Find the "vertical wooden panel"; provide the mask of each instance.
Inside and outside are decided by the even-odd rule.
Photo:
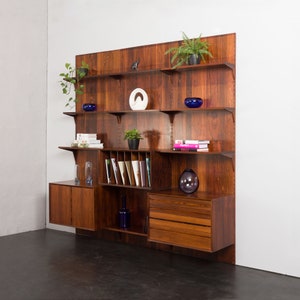
[[[96,220],[95,216],[96,210],[95,203],[94,190],[93,188],[73,187],[72,190],[72,225],[77,228],[85,229],[90,230],[96,230]]]
[[[50,223],[53,223],[63,225],[70,226],[72,225],[71,218],[71,187],[67,186],[63,186],[54,184],[50,184],[49,187],[49,194],[50,216]]]

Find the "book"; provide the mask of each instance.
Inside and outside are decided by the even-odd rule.
[[[90,145],[93,144],[100,144],[101,142],[101,140],[93,139],[89,139],[89,143]]]
[[[105,159],[105,165],[106,169],[107,181],[109,183],[111,183],[111,172],[110,159]]]
[[[173,147],[174,148],[190,149],[208,148],[208,144],[182,144],[176,143],[178,144],[174,144]]]
[[[127,184],[126,183],[126,169],[125,162],[123,161],[118,161],[119,168],[122,182],[123,185]]]
[[[140,175],[141,181],[141,185],[142,187],[146,187],[147,184],[146,179],[146,161],[144,160],[140,161],[139,162]]]
[[[111,158],[112,168],[114,173],[115,183],[118,184],[119,184],[119,171],[117,163],[115,158]]]
[[[138,160],[132,160],[131,163],[132,163],[132,167],[135,181],[136,186],[140,186],[140,177],[139,162]]]
[[[146,157],[146,166],[148,181],[148,186],[151,187],[151,167],[150,158],[148,157]]]
[[[131,161],[125,161],[125,164],[129,180],[130,185],[135,185],[134,177],[132,168]]]
[[[209,150],[208,146],[207,148],[192,149],[190,148],[191,149],[183,148],[173,148],[173,151],[177,151],[181,152],[179,151],[186,152],[208,152]]]
[[[176,140],[175,139],[174,144],[191,144],[189,145],[194,144],[209,144],[210,142],[210,140],[197,140],[191,139],[188,139],[184,140]]]
[[[86,140],[84,141],[92,140],[96,140],[97,138],[97,134],[95,133],[77,133],[76,135],[76,139],[79,140]]]
[[[95,144],[91,143],[93,144],[88,144],[88,148],[92,148],[103,149],[104,147],[103,143]]]

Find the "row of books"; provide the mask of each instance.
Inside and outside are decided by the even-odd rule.
[[[193,140],[175,140],[174,144],[173,145],[173,150],[176,151],[185,151],[198,152],[202,152],[209,151],[209,148],[210,140],[197,140],[191,139]]]
[[[150,158],[146,157],[145,160],[133,160],[123,161],[119,160],[118,162],[114,157],[105,159],[105,165],[106,171],[107,183],[113,183],[118,184],[135,186],[142,187],[151,187],[150,164]]]

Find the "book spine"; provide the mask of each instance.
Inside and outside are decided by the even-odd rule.
[[[126,171],[125,162],[123,161],[118,161],[119,168],[122,182],[123,185],[127,184],[126,183]]]
[[[187,144],[208,144],[211,142],[208,140],[184,140],[184,143]]]
[[[131,164],[131,161],[125,161],[125,164],[129,180],[130,185],[135,185],[133,172]]]
[[[150,158],[148,157],[146,157],[146,166],[147,172],[148,182],[148,186],[151,187],[151,167]]]
[[[115,158],[111,158],[112,166],[114,174],[115,179],[115,183],[118,184],[119,184],[118,177],[118,169],[117,165],[116,160]]]
[[[110,159],[105,159],[105,165],[106,169],[107,181],[109,183],[111,183],[111,174],[110,163]]]
[[[193,149],[206,148],[209,146],[206,144],[175,144],[174,143],[173,148],[180,148]]]
[[[146,186],[146,163],[143,159],[143,161],[139,161],[140,174],[141,178],[141,186],[144,187]]]
[[[135,180],[136,186],[140,186],[140,175],[139,164],[138,160],[132,160],[131,163],[132,163],[132,167]]]
[[[197,144],[195,145],[200,144],[208,144],[211,142],[208,140],[195,140],[192,139],[188,140],[175,140],[174,144],[188,144],[192,145]]]
[[[198,149],[196,148],[192,149],[194,148],[187,149],[189,148],[173,148],[173,151],[177,151],[181,152],[179,151],[186,152],[208,152],[209,150],[209,148],[198,148]]]

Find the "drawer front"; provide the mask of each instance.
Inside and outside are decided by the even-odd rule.
[[[176,246],[189,248],[199,250],[211,252],[212,250],[211,231],[211,227],[200,226],[182,223],[163,220],[158,220],[149,218],[149,241],[164,243]]]
[[[160,196],[159,194],[150,194],[148,200],[149,198],[149,217],[152,218],[174,221],[207,226],[211,226],[212,224],[211,220],[212,205],[211,201],[207,201],[194,199],[188,199],[176,197],[171,198],[169,197]]]

